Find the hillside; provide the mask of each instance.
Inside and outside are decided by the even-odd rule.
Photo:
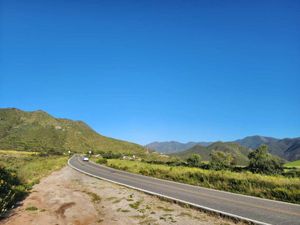
[[[292,161],[300,159],[300,138],[292,138],[278,139],[270,137],[259,136],[255,135],[257,136],[251,136],[238,140],[234,141],[236,142],[243,146],[248,148],[255,149],[259,146],[263,144],[267,145],[271,154],[276,155],[290,161]]]
[[[246,148],[253,149],[257,148],[263,144],[267,145],[269,148],[269,152],[274,155],[278,156],[289,161],[292,161],[300,159],[300,138],[290,138],[278,139],[276,138],[256,135],[254,136],[250,136],[230,142],[232,143],[236,143]],[[212,144],[212,142],[189,142],[185,144],[179,142],[174,141],[170,142],[154,142],[146,145],[146,147],[157,151],[169,154],[183,152],[184,156],[186,150],[193,149],[191,148],[195,147],[194,151],[201,149],[206,149],[202,146],[208,146]],[[219,143],[218,141],[213,143]],[[202,153],[205,154],[207,153]]]
[[[55,118],[43,111],[26,112],[15,108],[4,108],[0,110],[0,149],[10,149],[23,150],[58,153],[65,152],[69,150],[73,152],[83,152],[88,150],[92,150],[96,152],[103,151],[113,151],[140,155],[146,153],[146,151],[142,146],[124,141],[122,141],[100,135],[83,122],[64,119],[59,119]]]
[[[165,142],[153,142],[149,144],[146,145],[147,148],[152,149],[159,152],[164,153],[174,153],[186,150],[191,148],[197,145],[207,146],[212,143],[210,142],[191,142],[183,143],[175,141],[169,141]]]
[[[248,161],[247,154],[248,156],[249,151],[248,149],[236,143],[230,142],[216,142],[206,147],[205,146],[197,145],[185,151],[178,153],[172,155],[178,156],[182,158],[186,158],[191,155],[194,154],[200,154],[203,160],[205,160],[209,161],[210,159],[210,153],[214,150],[220,151],[227,152],[232,154],[236,160],[237,164],[242,165],[246,165]]]

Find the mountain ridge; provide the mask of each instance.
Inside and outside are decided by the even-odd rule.
[[[67,151],[78,152],[84,152],[90,150],[97,152],[104,151],[114,151],[123,153],[138,154],[145,154],[148,152],[144,147],[137,144],[108,137],[99,134],[83,121],[77,120],[71,120],[63,118],[55,118],[43,110],[29,111],[25,111],[14,108],[0,108],[0,148],[5,149],[28,150],[33,151],[62,153]]]
[[[283,138],[281,139],[277,138],[258,135],[254,135],[252,136],[248,136],[244,138],[227,142],[237,143],[244,147],[245,147],[251,150],[258,148],[260,145],[264,144],[268,146],[271,154],[275,155],[287,160],[292,161],[300,159],[300,137],[290,138]],[[200,142],[187,142],[190,143],[195,143],[194,145],[188,148],[183,148],[180,151],[176,150],[168,149],[168,152],[164,152],[164,143],[169,143],[167,142],[153,142],[145,146],[153,149],[153,150],[168,154],[177,153],[188,150],[199,144],[195,144]],[[201,142],[204,143],[208,143],[212,144],[218,142]],[[183,145],[185,143],[176,142]],[[156,143],[156,145],[149,145],[153,143]],[[206,147],[209,145],[201,145]],[[156,146],[160,146],[157,149]]]

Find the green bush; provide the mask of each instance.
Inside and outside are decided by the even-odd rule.
[[[100,155],[104,158],[107,159],[118,159],[122,157],[122,154],[121,153],[109,151],[110,152],[104,152]]]
[[[17,177],[14,172],[6,170],[5,168],[1,167],[0,168],[0,217],[1,217],[19,201],[25,196],[26,192],[25,188],[22,186],[20,181]]]
[[[278,158],[268,153],[268,146],[264,145],[261,146],[255,150],[249,153],[248,157],[250,161],[248,168],[251,172],[255,173],[272,174],[281,174],[283,171],[283,162]]]
[[[211,159],[210,164],[210,168],[216,170],[220,170],[230,168],[234,161],[234,159],[231,153],[228,153],[220,151],[212,151],[211,155],[210,153]]]
[[[200,167],[201,165],[201,156],[198,154],[193,154],[187,158],[187,165],[193,167]]]
[[[96,160],[96,163],[101,164],[106,164],[107,163],[107,159],[105,158],[100,158]]]

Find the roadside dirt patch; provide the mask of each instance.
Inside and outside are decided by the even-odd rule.
[[[73,206],[74,205],[76,204],[73,202],[68,202],[70,203],[65,203],[58,208],[55,212],[55,213],[59,214],[57,215],[63,218],[65,218],[65,213],[66,209],[67,209]]]
[[[53,173],[49,176],[41,180],[39,184],[35,185],[30,195],[23,201],[23,205],[14,210],[9,218],[0,221],[0,224],[11,225],[90,225],[108,224],[110,225],[143,224],[160,224],[219,225],[232,225],[234,222],[198,211],[194,209],[188,208],[169,202],[161,200],[159,198],[150,195],[101,180],[84,175],[74,170],[69,167],[65,167],[59,171]]]

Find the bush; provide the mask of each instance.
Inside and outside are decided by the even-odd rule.
[[[200,167],[201,165],[201,156],[198,154],[192,154],[191,156],[187,158],[187,165],[193,167]]]
[[[278,158],[268,153],[268,147],[265,145],[263,145],[258,148],[250,153],[249,153],[248,157],[250,161],[248,168],[251,172],[255,173],[272,174],[282,174],[283,170],[283,162]]]
[[[111,151],[107,152],[105,152],[101,154],[103,158],[108,159],[118,159],[122,157],[122,154],[117,152],[115,153]]]
[[[25,190],[26,189],[21,186],[21,182],[20,181],[17,177],[14,172],[6,170],[5,168],[1,167],[0,168],[0,217],[1,217],[19,201],[24,197],[26,192]]]
[[[230,168],[230,167],[233,163],[234,159],[231,153],[228,153],[220,151],[211,151],[213,152],[209,155],[211,156],[210,168],[216,170],[220,170]]]
[[[100,158],[96,160],[96,163],[101,164],[106,164],[107,163],[107,159],[105,158]]]

